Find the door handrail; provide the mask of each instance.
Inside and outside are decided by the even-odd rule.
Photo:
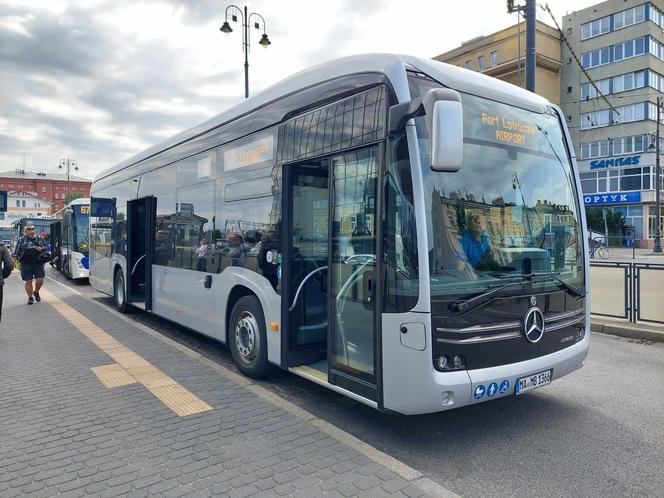
[[[303,279],[298,288],[296,292],[295,296],[291,305],[289,308],[289,312],[292,311],[295,307],[301,291],[304,285],[307,281],[310,278],[316,273],[320,272],[323,270],[327,270],[329,266],[323,266],[317,268],[313,270]]]
[[[146,254],[145,254],[140,257],[139,258],[134,265],[130,274],[130,276],[133,276],[135,272],[136,268],[141,261],[142,259],[146,258]]]

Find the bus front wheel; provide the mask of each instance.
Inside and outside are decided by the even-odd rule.
[[[232,310],[229,323],[228,339],[233,359],[241,372],[249,377],[256,378],[266,375],[270,371],[270,366],[267,360],[267,340],[263,310],[257,298],[253,296],[243,296],[235,304]]]
[[[114,298],[115,304],[118,309],[121,313],[129,313],[129,307],[126,300],[126,292],[125,281],[122,269],[120,269],[116,271],[114,279]]]

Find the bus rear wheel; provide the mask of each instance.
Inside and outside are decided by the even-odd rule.
[[[126,292],[125,281],[123,271],[120,269],[115,272],[114,281],[114,301],[117,308],[121,313],[129,313],[129,307],[126,300]]]
[[[249,377],[256,378],[266,375],[271,369],[267,359],[267,338],[263,310],[257,298],[253,296],[244,296],[237,301],[232,310],[229,323],[228,339],[233,359],[240,371]]]

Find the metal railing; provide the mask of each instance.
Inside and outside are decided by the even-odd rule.
[[[623,319],[634,323],[638,321],[664,324],[664,307],[661,298],[662,294],[659,290],[664,283],[664,264],[625,262],[591,261],[590,265],[591,269],[590,281],[591,289],[591,313],[595,315]]]

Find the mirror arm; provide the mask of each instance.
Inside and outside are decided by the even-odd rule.
[[[389,109],[389,117],[388,136],[400,134],[409,119],[425,115],[425,110],[422,98],[418,97],[408,102],[394,105]]]

